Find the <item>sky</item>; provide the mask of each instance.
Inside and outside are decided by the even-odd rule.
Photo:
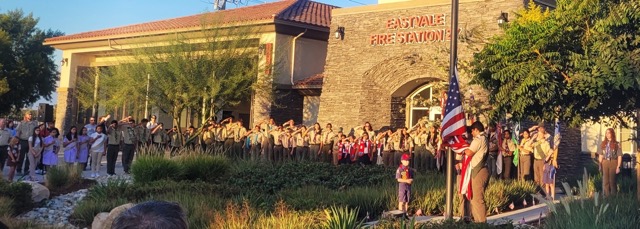
[[[0,0],[0,13],[4,13],[10,10],[21,9],[25,14],[32,13],[34,17],[39,18],[38,28],[58,30],[63,32],[67,35],[83,32],[122,26],[191,15],[212,11],[213,5],[211,0],[94,0]],[[342,7],[349,7],[376,4],[378,0],[313,0],[315,1]],[[273,2],[276,0],[243,0],[240,2],[253,5],[269,2]],[[40,103],[56,104],[57,98],[54,91],[51,101],[41,100],[35,103],[32,107],[36,107]],[[56,51],[54,63],[60,63],[61,51]],[[234,4],[228,4],[226,8],[236,8]]]

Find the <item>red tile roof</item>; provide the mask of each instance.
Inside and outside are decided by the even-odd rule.
[[[179,29],[200,28],[203,24],[203,20],[210,19],[214,19],[223,24],[227,24],[258,21],[262,20],[277,19],[302,23],[329,28],[331,16],[331,10],[338,7],[307,0],[285,0],[280,1],[250,6],[182,17],[144,23],[93,31],[85,32],[64,36],[55,37],[46,39],[45,42],[64,41],[68,40],[83,39],[132,34],[160,31],[167,31]]]
[[[322,88],[324,75],[320,73],[304,79],[297,81],[293,86],[294,89],[305,89],[318,88]]]

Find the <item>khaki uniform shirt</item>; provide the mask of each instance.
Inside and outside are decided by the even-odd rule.
[[[18,138],[21,140],[28,140],[32,135],[34,130],[38,125],[37,121],[33,121],[25,122],[24,121],[20,123],[16,129],[17,133],[19,133],[19,134]]]
[[[234,129],[233,134],[234,132],[233,137],[235,142],[242,142],[243,137],[246,135],[247,131],[244,127],[240,126],[238,126]],[[260,136],[260,140],[262,139]],[[261,136],[261,133],[257,133],[260,134]]]
[[[322,134],[321,142],[322,142],[326,145],[332,145],[336,136],[334,132],[333,134],[333,131],[327,131]]]
[[[274,141],[274,145],[282,145],[282,138],[283,132],[278,130],[275,130],[271,132],[271,134],[273,137]]]
[[[546,158],[546,157],[549,153],[550,149],[550,145],[548,141],[545,139],[541,140],[537,140],[532,143],[533,152],[534,154],[534,158],[538,160],[542,160]]]
[[[474,137],[468,149],[474,152],[475,153],[472,158],[471,161],[470,165],[472,169],[477,167],[481,167],[484,165],[480,163],[483,162],[487,153],[487,149],[488,145],[487,139],[484,133],[482,133],[477,136]]]
[[[313,129],[308,132],[309,140],[309,144],[312,145],[317,145],[321,143],[321,134],[320,134],[315,130]]]
[[[120,130],[118,129],[112,129],[111,127],[107,127],[108,131],[108,145],[119,145],[121,140],[122,140],[122,134]]]
[[[150,130],[143,126],[138,126],[135,128],[137,133],[137,138],[139,142],[147,143],[150,139]]]
[[[9,141],[11,138],[11,133],[8,128],[5,127],[4,129],[0,129],[0,146],[5,146],[9,145]],[[0,163],[2,163],[1,161]]]
[[[125,144],[131,145],[136,143],[138,142],[137,137],[136,130],[132,127],[128,125],[124,126],[121,126],[120,128],[122,132],[122,135],[124,143]]]

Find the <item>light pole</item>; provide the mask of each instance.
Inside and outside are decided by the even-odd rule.
[[[148,116],[148,109],[149,95],[150,79],[150,74],[147,74],[147,83],[146,92],[145,105],[144,118],[147,118]]]

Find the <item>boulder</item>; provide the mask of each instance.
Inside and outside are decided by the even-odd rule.
[[[36,182],[30,181],[22,181],[25,183],[29,184],[32,188],[32,199],[34,203],[37,203],[49,198],[50,196],[50,192],[48,188]]]
[[[105,212],[101,212],[95,216],[91,226],[92,229],[101,229],[105,228],[105,223],[109,215],[109,213]]]
[[[122,213],[131,208],[135,206],[135,204],[129,203],[122,205],[112,209],[108,216],[106,220],[103,228],[108,229],[110,229],[112,224],[117,217]]]

